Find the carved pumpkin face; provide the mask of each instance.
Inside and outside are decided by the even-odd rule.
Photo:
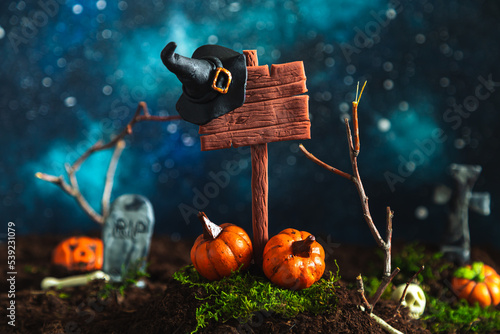
[[[71,237],[59,243],[53,251],[52,256],[52,260],[53,264],[60,265],[71,271],[87,271],[98,270],[102,268],[103,258],[103,244],[101,240],[97,238],[81,237]]]

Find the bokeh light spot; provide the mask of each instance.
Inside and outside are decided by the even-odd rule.
[[[422,44],[425,43],[426,39],[425,35],[424,35],[420,33],[415,36],[415,40],[418,44]]]
[[[429,214],[428,209],[424,206],[418,206],[415,211],[415,215],[417,219],[423,220],[427,218]]]
[[[381,132],[385,132],[389,131],[391,127],[391,123],[389,119],[385,118],[381,118],[377,123],[378,130],[379,129]]]
[[[105,9],[107,5],[106,1],[102,0],[98,0],[100,1],[97,1],[96,6],[98,10],[103,10]]]
[[[395,9],[393,8],[389,8],[386,12],[386,17],[391,20],[395,19],[397,15],[397,13]]]
[[[77,103],[77,101],[75,97],[71,96],[70,96],[66,98],[65,98],[64,102],[65,106],[70,107],[72,107],[76,105]]]
[[[83,6],[79,4],[75,4],[72,8],[73,13],[77,15],[81,14],[83,11]]]
[[[383,83],[383,85],[384,89],[388,90],[392,90],[394,87],[394,82],[390,79],[386,79]]]
[[[398,109],[401,111],[408,111],[409,107],[409,106],[408,102],[404,101],[401,101],[398,106]]]

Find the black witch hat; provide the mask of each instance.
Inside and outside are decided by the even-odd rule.
[[[176,104],[176,109],[184,120],[195,124],[202,125],[243,105],[245,99],[245,95],[247,78],[246,59],[244,55],[230,49],[216,45],[206,45],[199,47],[193,54],[191,59],[174,53],[176,42],[169,42],[161,52],[161,59],[165,66],[178,77],[182,84],[183,93]]]

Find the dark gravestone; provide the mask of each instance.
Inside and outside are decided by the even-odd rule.
[[[104,257],[102,270],[110,276],[111,281],[118,282],[130,271],[144,270],[150,246],[154,225],[154,215],[152,205],[145,197],[138,195],[121,195],[111,204],[109,216],[106,219],[103,229]]]
[[[468,210],[471,209],[482,215],[490,215],[490,193],[482,193],[472,192],[472,189],[482,170],[481,166],[475,165],[470,165],[452,164],[449,168],[450,173],[454,181],[454,187],[451,200],[449,204],[450,208],[447,226],[442,247],[442,251],[448,259],[462,265],[470,262],[470,243],[469,220]]]

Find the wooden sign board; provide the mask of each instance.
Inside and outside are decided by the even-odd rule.
[[[310,139],[310,124],[307,95],[298,95],[307,92],[306,79],[303,62],[299,61],[278,65],[271,65],[271,71],[267,66],[258,66],[257,54],[255,50],[244,51],[247,63],[247,86],[245,103],[241,107],[213,120],[199,128],[202,151],[221,149],[233,147],[251,146],[252,176],[252,218],[254,259],[259,266],[262,262],[262,252],[268,240],[268,158],[267,143],[287,140]]]
[[[199,128],[202,151],[253,145],[279,141],[303,139],[310,139],[310,124],[307,95],[298,95],[307,92],[306,79],[303,63],[299,61],[278,65],[271,65],[271,72],[267,66],[247,66],[248,73],[246,99],[244,105],[204,125]]]

